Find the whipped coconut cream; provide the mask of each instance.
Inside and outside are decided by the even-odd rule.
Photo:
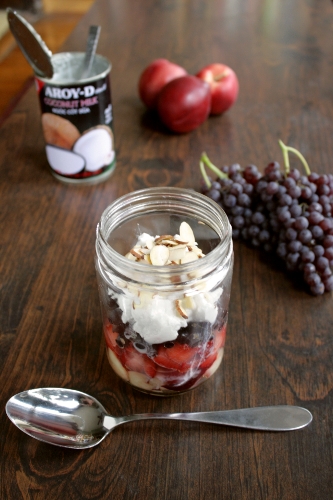
[[[109,288],[109,295],[116,300],[122,312],[122,320],[124,324],[129,323],[134,330],[142,336],[145,341],[151,344],[158,344],[177,339],[179,329],[187,326],[188,322],[205,322],[214,323],[218,314],[217,302],[222,292],[221,287],[213,291],[198,291],[192,295],[176,299],[172,297],[166,298],[150,292],[139,291],[133,287],[126,287],[119,295]],[[151,265],[175,265],[194,261],[205,256],[197,246],[192,229],[186,222],[181,222],[179,233],[174,236],[168,235],[156,236],[154,237],[146,233],[140,234],[136,243],[132,250],[126,254],[127,258]]]
[[[176,304],[177,301],[164,298],[157,295],[148,298],[143,294],[143,300],[126,289],[123,294],[111,294],[112,298],[116,300],[122,312],[122,319],[123,323],[130,323],[134,331],[140,334],[146,342],[152,344],[165,342],[175,340],[178,335],[178,330],[182,327],[186,327],[189,322],[201,322],[206,321],[212,324],[215,322],[218,313],[216,303],[222,292],[221,288],[211,292],[199,293],[193,296],[180,300],[180,304],[182,311],[188,318],[184,318],[177,309]]]

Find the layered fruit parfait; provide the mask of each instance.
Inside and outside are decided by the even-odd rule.
[[[164,395],[182,392],[195,387],[212,376],[219,366],[223,356],[227,322],[227,314],[230,289],[217,280],[212,287],[210,280],[199,280],[197,285],[178,291],[176,278],[175,287],[161,293],[158,289],[118,280],[115,286],[107,288],[104,298],[104,333],[106,342],[108,359],[115,373],[131,385],[146,392]],[[196,241],[191,227],[186,221],[180,223],[179,234],[150,235],[141,232],[136,243],[125,256],[130,260],[146,266],[146,273],[150,272],[151,266],[179,266],[206,258]],[[190,278],[195,280],[195,272]]]

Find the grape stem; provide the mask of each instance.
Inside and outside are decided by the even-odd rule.
[[[311,174],[311,171],[307,162],[303,155],[296,149],[290,146],[286,146],[281,140],[279,140],[279,144],[282,150],[283,157],[284,161],[286,174],[289,174],[290,170],[289,153],[290,152],[294,153],[300,160],[305,170],[307,176]]]
[[[212,185],[212,184],[206,172],[204,164],[202,160],[200,160],[200,170],[204,181],[208,189],[210,189]]]
[[[205,165],[209,168],[216,174],[218,178],[222,179],[223,178],[228,178],[227,174],[223,172],[211,162],[206,153],[204,152],[201,157],[200,164],[200,166],[201,172],[203,176],[208,188],[210,188],[211,184],[209,180],[205,171],[204,166]],[[208,180],[210,185],[207,184],[207,180]]]

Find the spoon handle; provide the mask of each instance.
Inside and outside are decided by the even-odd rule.
[[[269,431],[287,431],[300,429],[309,424],[312,420],[312,414],[306,409],[301,407],[288,405],[258,407],[225,411],[219,411],[188,413],[178,413],[166,414],[152,413],[132,415],[123,417],[117,417],[105,416],[103,426],[108,429],[112,429],[114,427],[130,421],[150,419],[166,419],[194,421],[217,424],[251,429]]]
[[[90,26],[85,57],[84,61],[83,70],[81,77],[82,79],[88,77],[90,73],[92,66],[97,46],[101,29],[101,26]]]

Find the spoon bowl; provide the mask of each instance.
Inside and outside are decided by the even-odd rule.
[[[35,74],[42,77],[52,78],[53,74],[53,68],[51,59],[52,53],[46,45],[38,33],[34,30],[33,26],[11,8],[7,8],[7,18],[10,29],[23,54],[33,69]]]
[[[300,429],[308,425],[312,420],[312,415],[307,409],[296,406],[283,405],[221,411],[164,414],[156,413],[148,413],[118,417],[114,417],[108,414],[100,402],[91,396],[79,391],[62,388],[40,388],[22,392],[9,399],[6,406],[6,412],[10,420],[21,430],[30,436],[47,443],[62,447],[78,449],[90,448],[99,444],[114,428],[127,422],[139,420],[165,419],[193,421],[238,427],[264,431],[287,431]]]

